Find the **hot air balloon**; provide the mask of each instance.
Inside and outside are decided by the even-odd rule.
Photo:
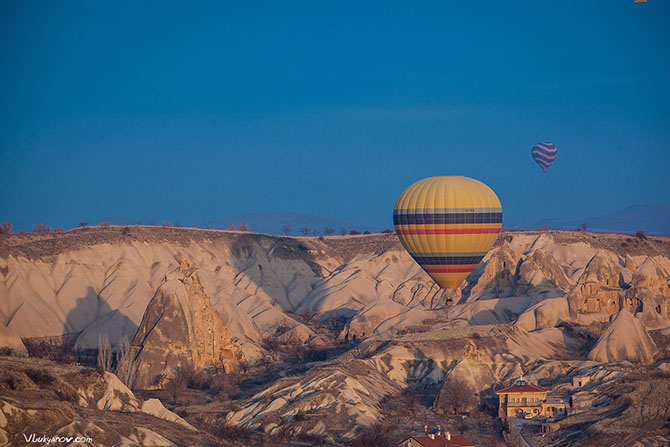
[[[546,173],[546,169],[551,165],[556,158],[557,154],[557,147],[553,143],[545,142],[541,142],[536,144],[532,147],[531,152],[533,158],[538,165],[543,169],[543,173]]]
[[[417,181],[402,192],[396,202],[394,210],[394,224],[396,232],[403,246],[414,259],[441,288],[456,289],[487,253],[495,241],[502,225],[502,210],[500,202],[495,193],[485,184],[473,179],[461,176],[436,176]]]

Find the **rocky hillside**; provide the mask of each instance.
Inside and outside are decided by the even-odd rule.
[[[108,336],[115,350],[124,336],[132,340],[133,379],[129,383],[137,388],[157,388],[183,366],[197,369],[221,367],[232,374],[242,370],[249,378],[231,406],[209,398],[197,404],[174,404],[196,420],[218,420],[273,436],[301,435],[337,443],[348,443],[383,422],[408,412],[389,408],[409,391],[417,394],[426,420],[452,410],[449,387],[463,382],[481,405],[495,405],[495,390],[523,375],[550,385],[561,385],[586,364],[594,373],[623,364],[627,371],[607,380],[618,380],[663,363],[670,355],[670,238],[552,231],[502,232],[490,253],[456,291],[441,291],[404,251],[394,234],[310,238],[280,237],[249,233],[174,228],[98,227],[44,235],[14,235],[0,238],[0,315],[2,344],[24,354],[20,339],[69,337],[77,348],[96,348],[101,335]],[[487,440],[487,419],[477,423],[470,436]],[[593,423],[588,436],[607,438],[606,426]],[[577,423],[556,437],[557,445],[572,438]],[[401,438],[412,431],[400,425],[388,433]],[[663,436],[661,419],[648,431]],[[478,405],[466,405],[461,411],[477,412]],[[286,347],[294,349],[289,356],[279,353]],[[630,413],[612,411],[615,419]],[[266,375],[254,376],[255,367]]]
[[[24,446],[33,444],[22,436],[69,438],[74,437],[90,438],[89,441],[69,443],[64,440],[57,445],[72,445],[95,446],[105,445],[148,446],[179,446],[183,445],[206,446],[217,441],[198,430],[179,416],[168,410],[156,399],[140,400],[113,374],[107,372],[101,373],[91,369],[38,359],[30,359],[0,356],[0,445]]]

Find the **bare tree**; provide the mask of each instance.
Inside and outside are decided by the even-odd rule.
[[[576,231],[586,232],[588,225],[586,223],[582,223],[582,224],[576,227]]]
[[[33,233],[48,233],[51,231],[51,227],[42,223],[36,223],[33,228]]]
[[[11,234],[13,231],[13,224],[10,222],[3,222],[5,223],[0,223],[0,234]]]
[[[131,386],[134,380],[134,372],[132,368],[132,363],[133,359],[131,346],[127,336],[125,334],[120,338],[119,348],[116,354],[116,370],[115,372],[119,379],[127,386]]]
[[[110,344],[107,334],[99,334],[98,346],[97,365],[99,371],[111,371],[112,363],[112,353]]]
[[[362,430],[355,440],[350,445],[353,447],[358,447],[381,446],[391,445],[392,440],[390,434],[392,427],[387,424],[386,422],[382,421]]]
[[[178,366],[174,371],[172,375],[167,383],[164,388],[166,391],[172,395],[174,402],[176,402],[180,396],[182,392],[186,389],[194,374],[192,368],[185,366]]]
[[[83,220],[85,221],[83,221],[79,223],[79,227],[86,227],[90,225],[89,221]]]
[[[249,231],[249,228],[246,222],[244,221],[239,225],[237,227],[237,231],[245,231],[243,232]]]
[[[173,226],[171,222],[167,221],[164,221],[162,224],[163,227],[171,227]]]
[[[230,231],[234,231],[235,229],[235,225],[232,223],[230,223],[227,227],[226,229]]]
[[[325,227],[323,231],[323,234],[326,236],[328,236],[334,233],[335,230],[333,228],[329,227]]]
[[[290,225],[286,224],[281,227],[281,231],[286,235],[287,235],[291,232],[291,228]]]
[[[218,374],[213,378],[210,390],[220,399],[225,401],[233,399],[240,391],[238,384],[240,380],[237,374],[228,374],[224,373],[222,374]]]
[[[311,236],[315,236],[318,235],[318,230],[312,230],[311,232]]]
[[[446,413],[460,414],[470,412],[477,404],[477,400],[474,389],[469,383],[462,379],[458,378],[452,378],[448,377],[445,381],[436,400],[435,406],[440,410]]]
[[[306,236],[309,236],[311,232],[311,229],[307,227],[304,227],[299,230],[300,232],[301,233]]]
[[[405,407],[411,416],[411,425],[410,430],[413,432],[417,417],[418,406],[419,400],[419,395],[414,391],[408,388],[402,393],[402,397]]]
[[[342,227],[339,230],[340,235],[345,236],[347,232],[346,228]]]

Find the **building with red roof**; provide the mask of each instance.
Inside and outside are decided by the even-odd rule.
[[[397,447],[474,447],[474,444],[461,435],[448,432],[443,432],[437,430],[432,433],[423,433],[409,438],[398,444]]]
[[[496,392],[499,397],[499,417],[505,419],[511,417],[533,418],[541,416],[548,417],[565,416],[567,413],[567,403],[561,399],[556,398],[548,399],[549,388],[543,387],[538,385],[527,383],[522,376],[514,385],[502,389]]]

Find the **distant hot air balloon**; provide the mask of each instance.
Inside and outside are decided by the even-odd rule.
[[[460,176],[436,176],[417,181],[402,192],[396,202],[394,210],[394,224],[396,232],[402,244],[412,257],[441,288],[456,289],[459,285],[484,257],[495,241],[502,225],[502,209],[498,197],[488,186],[476,180]]]
[[[531,152],[533,158],[538,165],[542,168],[544,173],[546,173],[546,169],[551,165],[556,158],[557,154],[557,147],[553,143],[545,142],[541,142],[536,144],[532,147]]]

